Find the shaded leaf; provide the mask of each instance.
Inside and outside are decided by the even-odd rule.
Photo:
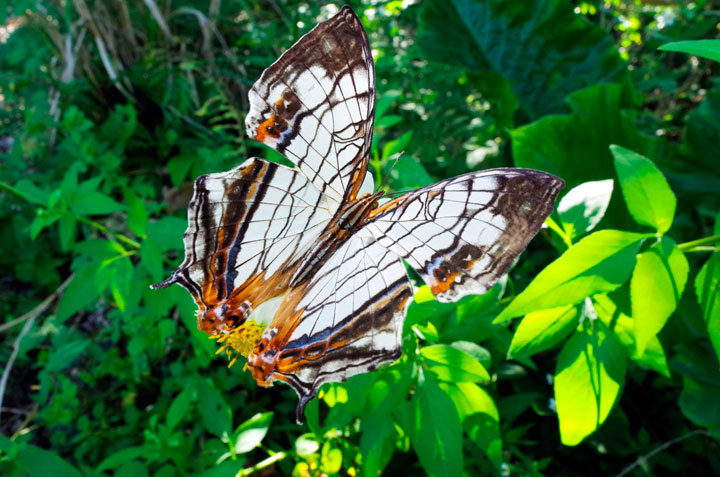
[[[720,62],[720,40],[693,40],[689,41],[683,41],[668,43],[661,46],[657,49],[664,51],[670,51],[687,53],[693,55],[698,56]]]
[[[240,425],[235,432],[235,440],[234,449],[236,453],[246,453],[257,447],[267,434],[273,415],[272,411],[264,413],[258,413]]]
[[[420,351],[421,356],[425,359],[429,370],[433,372],[439,379],[452,382],[472,382],[485,381],[489,380],[489,375],[485,369],[478,361],[468,354],[461,350],[444,344],[438,344],[421,348]]]

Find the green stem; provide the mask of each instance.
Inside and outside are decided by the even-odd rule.
[[[249,476],[259,470],[266,468],[283,459],[287,456],[286,452],[282,451],[274,454],[269,457],[250,467],[241,469],[236,475],[236,477],[244,477]]]
[[[691,251],[691,249],[694,249],[699,246],[710,244],[712,244],[716,242],[720,242],[720,234],[711,236],[684,243],[678,245],[678,248],[683,251]]]
[[[131,246],[134,248],[139,249],[141,244],[125,236],[111,231],[106,227],[104,225],[81,216],[76,216],[77,220],[105,233],[115,238],[119,241]]]

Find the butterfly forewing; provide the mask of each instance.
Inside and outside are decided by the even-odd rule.
[[[515,258],[521,253],[552,211],[555,198],[564,185],[564,181],[548,174],[528,169],[496,169],[489,171],[466,174],[403,195],[385,204],[373,212],[367,227],[380,243],[406,260],[420,275],[440,301],[454,301],[468,294],[481,294],[487,291],[509,268]]]
[[[153,286],[159,288],[178,282],[190,291],[200,309],[200,316],[219,307],[227,307],[228,315],[237,313],[237,308],[255,307],[264,301],[281,293],[267,284],[278,286],[289,280],[297,261],[301,258],[327,224],[331,216],[320,192],[298,171],[254,157],[231,171],[201,176],[195,182],[194,194],[188,209],[188,228],[184,236],[185,260],[168,280]],[[223,331],[223,315],[219,311],[201,322],[207,331]]]
[[[300,169],[322,193],[339,203],[344,199],[354,199],[364,178],[372,135],[375,100],[375,80],[374,67],[367,37],[357,16],[345,6],[335,17],[318,25],[288,50],[272,65],[264,71],[249,93],[251,109],[246,119],[248,134],[281,152]]]

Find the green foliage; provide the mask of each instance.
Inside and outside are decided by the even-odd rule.
[[[259,388],[240,363],[228,369],[214,342],[196,328],[195,304],[181,287],[149,290],[182,260],[187,207],[197,175],[229,169],[251,156],[287,161],[244,136],[248,88],[266,67],[301,34],[335,10],[330,4],[290,1],[269,8],[259,2],[113,1],[103,2],[18,2],[0,7],[0,203],[1,359],[9,378],[1,390],[0,474],[7,475],[363,475],[426,473],[432,475],[580,475],[592,471],[604,475],[718,474],[720,427],[720,169],[716,155],[720,124],[716,1],[651,5],[620,1],[598,2],[472,0],[353,3],[368,31],[376,59],[378,98],[370,169],[379,187],[388,192],[414,188],[478,168],[522,166],[553,172],[568,182],[554,215],[508,275],[484,295],[444,304],[435,301],[427,286],[420,286],[406,318],[402,357],[390,366],[324,387],[306,409],[307,425],[294,424],[295,394],[287,387]]]

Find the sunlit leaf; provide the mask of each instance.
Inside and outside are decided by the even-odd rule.
[[[603,217],[610,202],[613,190],[613,179],[586,182],[571,189],[560,201],[557,208],[563,228],[568,236],[572,239],[593,229]]]
[[[715,349],[716,354],[720,359],[720,254],[714,253],[702,267],[695,280],[695,289],[697,297],[707,328],[709,337]]]
[[[623,347],[611,331],[600,322],[594,321],[592,329],[588,326],[584,330],[576,332],[563,348],[558,358],[554,382],[554,388],[557,411],[560,424],[560,433],[563,444],[573,446],[581,442],[604,422],[617,399],[624,383],[626,367],[626,359]]]
[[[687,53],[720,62],[720,40],[691,40],[689,41],[681,41],[664,44],[658,48],[658,50],[680,52]]]
[[[641,243],[649,235],[610,230],[602,230],[586,237],[569,249],[560,257],[539,273],[526,289],[515,298],[496,320],[497,322],[534,311],[545,310],[565,305],[578,303],[588,296],[614,290],[625,282],[632,272],[636,255]]]
[[[675,311],[685,287],[689,270],[687,259],[671,239],[664,237],[661,242],[654,244],[652,248],[637,256],[637,263],[632,277],[631,284],[632,315],[635,322],[635,331],[638,354],[642,355],[650,339],[662,329],[670,315]]]
[[[234,449],[236,453],[246,453],[257,447],[267,434],[273,415],[272,411],[264,413],[259,413],[249,419],[240,425],[235,431],[235,440]]]
[[[420,353],[427,363],[428,369],[438,376],[439,379],[452,382],[472,382],[485,381],[489,380],[489,375],[483,366],[475,359],[464,351],[444,344],[438,344],[421,348]]]
[[[548,349],[554,346],[566,338],[578,326],[578,308],[573,305],[565,305],[557,308],[528,313],[522,320],[515,331],[508,355],[512,357],[530,356]]]

